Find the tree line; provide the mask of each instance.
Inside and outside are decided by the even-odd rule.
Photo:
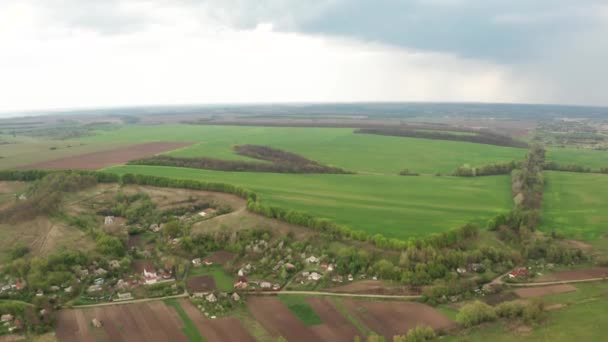
[[[516,140],[510,137],[486,131],[462,131],[465,133],[472,133],[470,134],[452,134],[448,132],[439,131],[419,130],[408,128],[382,127],[375,128],[363,128],[355,130],[355,133],[362,134],[371,134],[393,136],[418,138],[453,141],[459,141],[500,146],[523,148],[527,148],[528,144],[524,142]]]
[[[304,173],[345,174],[352,173],[340,168],[327,166],[308,159],[296,154],[264,146],[250,145],[244,145],[234,147],[238,154],[262,160],[270,161],[270,163],[264,162],[245,161],[237,160],[227,160],[203,157],[199,158],[186,158],[161,155],[131,161],[127,164],[136,165],[149,165],[182,167],[223,171],[250,172],[298,173]]]
[[[472,167],[464,166],[460,167],[452,173],[453,176],[468,177],[500,175],[510,174],[514,170],[521,167],[521,162],[511,161],[506,163],[498,163],[486,165],[478,167]]]

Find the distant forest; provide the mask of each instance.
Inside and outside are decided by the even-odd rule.
[[[529,147],[527,143],[513,139],[513,138],[486,131],[461,131],[473,134],[456,134],[444,131],[439,131],[419,130],[407,128],[394,128],[386,127],[384,128],[364,128],[356,130],[355,133],[364,134],[371,134],[406,137],[432,139],[469,142],[483,144],[512,147],[524,148]]]

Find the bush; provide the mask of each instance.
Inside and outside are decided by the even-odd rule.
[[[458,313],[456,318],[459,323],[466,327],[471,327],[482,323],[496,320],[497,315],[494,309],[489,305],[480,301],[474,301],[476,302],[465,305]]]

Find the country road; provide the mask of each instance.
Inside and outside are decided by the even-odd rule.
[[[138,303],[153,301],[166,300],[164,299],[181,298],[188,297],[188,293],[181,293],[183,294],[161,297],[147,298],[128,300],[123,301],[119,301],[100,303],[95,304],[77,305],[72,306],[72,308],[90,308],[104,306],[118,305]]]

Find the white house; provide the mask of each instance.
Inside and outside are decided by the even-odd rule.
[[[158,276],[155,270],[153,269],[147,270],[149,269],[144,268],[143,272],[144,280],[145,284],[153,284],[157,282],[158,278]]]
[[[114,223],[114,216],[106,216],[104,219],[104,224],[106,225],[110,225]]]
[[[317,281],[321,279],[322,277],[322,275],[316,272],[312,272],[312,274],[311,272],[308,278],[310,280]]]
[[[311,263],[316,263],[320,260],[318,258],[313,255],[311,256],[305,260],[308,261],[306,262],[313,264]]]
[[[217,297],[212,293],[207,296],[206,295],[206,300],[211,303],[217,302]]]

